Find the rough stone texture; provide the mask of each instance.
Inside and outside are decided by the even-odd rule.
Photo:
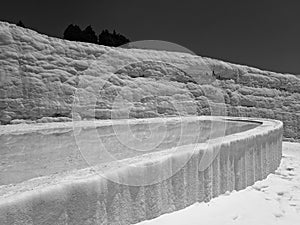
[[[99,165],[91,168],[75,171],[69,173],[49,176],[33,179],[14,185],[6,185],[0,186],[0,224],[7,225],[14,225],[19,224],[26,225],[57,224],[62,225],[121,224],[131,224],[157,217],[162,214],[182,209],[196,202],[208,201],[212,198],[228,191],[243,189],[258,180],[264,179],[269,173],[274,172],[280,163],[282,152],[282,125],[280,121],[261,119],[256,119],[252,121],[259,121],[263,124],[249,130],[229,135],[221,142],[217,136],[208,146],[204,144],[197,144],[195,149],[190,145],[184,145],[176,154],[170,154],[170,150],[157,152],[122,160],[126,164],[120,168],[119,164]],[[215,157],[211,164],[204,168],[199,165],[207,153],[213,153]],[[127,185],[128,181],[143,179],[150,185]],[[189,159],[180,170],[174,170],[179,163],[187,158]],[[151,183],[153,177],[162,177],[159,183]],[[164,174],[169,172],[175,175],[164,180]],[[119,183],[105,178],[112,177],[116,178]]]
[[[214,107],[223,102],[227,104],[226,111],[228,116],[261,117],[282,120],[284,124],[284,134],[285,138],[300,139],[300,76],[270,72],[248,67],[183,53],[148,50],[114,48],[84,43],[67,41],[42,35],[28,29],[24,29],[11,24],[0,22],[0,120],[2,124],[68,121],[73,117],[77,119],[92,119],[161,117],[173,115],[208,115],[216,113]]]

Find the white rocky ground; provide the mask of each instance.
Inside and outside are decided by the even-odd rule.
[[[284,142],[283,147],[283,156],[281,164],[275,174],[269,175],[267,179],[257,182],[252,186],[244,190],[220,196],[212,200],[208,203],[197,203],[187,208],[170,214],[166,214],[150,221],[145,221],[138,224],[139,225],[197,225],[201,224],[208,225],[224,225],[228,224],[241,225],[251,225],[255,224],[264,225],[294,225],[299,224],[300,220],[300,143],[296,143]]]

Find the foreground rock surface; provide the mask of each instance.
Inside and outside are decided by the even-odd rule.
[[[281,164],[274,174],[270,174],[265,180],[259,181],[244,190],[224,194],[212,200],[208,203],[197,203],[187,208],[173,213],[167,214],[152,220],[139,223],[138,225],[176,225],[189,224],[198,224],[201,220],[201,224],[218,225],[230,225],[234,224],[243,225],[261,224],[280,225],[297,225],[300,220],[300,143],[283,142],[283,155]]]
[[[262,122],[259,126],[245,131],[227,135],[224,139],[218,135],[208,143],[197,143],[190,145],[184,145],[162,151],[141,155],[131,158],[124,159],[120,161],[101,164],[80,170],[40,177],[12,185],[0,185],[0,224],[6,225],[25,224],[29,225],[42,224],[76,225],[91,224],[132,224],[157,217],[163,214],[182,209],[197,202],[207,201],[228,191],[243,189],[257,181],[263,179],[276,170],[280,163],[282,154],[282,122],[273,120],[261,119],[251,121],[255,123]],[[249,119],[237,118],[247,122]],[[12,126],[6,126],[9,131]],[[8,133],[13,134],[10,130]]]
[[[0,22],[0,118],[1,124],[14,124],[18,123],[70,121],[72,117],[76,119],[92,119],[163,117],[173,115],[209,115],[217,113],[214,107],[222,104],[226,105],[225,112],[219,112],[231,116],[260,117],[276,119],[284,122],[284,136],[287,138],[300,139],[300,81],[299,76],[270,72],[184,53],[148,50],[113,48],[85,43],[72,42],[46,36],[28,29],[24,29],[11,24]]]

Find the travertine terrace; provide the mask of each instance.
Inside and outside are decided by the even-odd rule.
[[[240,190],[264,178],[279,166],[282,152],[282,136],[287,139],[300,139],[300,76],[264,71],[246,66],[238,65],[185,53],[136,49],[114,48],[85,43],[67,41],[50,37],[0,21],[0,220],[0,225],[51,225],[132,224],[187,207],[193,203],[207,201],[227,191]]]
[[[129,118],[138,118],[161,117],[172,115],[211,115],[213,103],[219,103],[221,98],[226,105],[226,112],[227,116],[260,117],[280,120],[284,122],[284,138],[300,139],[300,81],[299,76],[265,71],[247,66],[237,65],[185,53],[135,49],[112,48],[86,43],[72,42],[46,36],[28,29],[24,29],[8,23],[0,22],[0,120],[2,124],[18,123],[36,121],[40,122],[63,121],[70,121],[72,117],[72,112],[76,111],[76,116],[82,118],[111,119],[111,113],[122,113],[122,106],[113,103],[117,97],[121,97],[123,102],[127,102],[130,109]],[[86,100],[74,107],[74,101],[82,99]],[[85,101],[95,98],[95,100]]]
[[[35,152],[29,151],[27,156],[30,167],[41,174],[37,177],[18,177],[14,180],[6,180],[4,185],[0,186],[0,224],[10,225],[17,224],[33,225],[38,224],[57,224],[61,225],[70,224],[132,224],[183,208],[196,202],[207,201],[227,191],[239,190],[251,185],[258,180],[264,179],[269,173],[274,172],[280,163],[282,146],[282,122],[276,120],[221,117],[191,117],[179,118],[175,118],[110,121],[83,121],[71,123],[57,123],[29,125],[7,125],[1,127],[1,146],[16,150],[5,154],[9,157],[24,155],[26,159],[26,151],[22,148],[39,147]],[[64,152],[70,145],[64,145],[65,141],[74,143],[69,132],[73,132],[79,142],[81,135],[92,137],[91,132],[96,130],[99,135],[95,139],[100,140],[104,136],[111,135],[111,125],[119,128],[128,125],[133,126],[133,132],[140,134],[147,130],[144,125],[168,126],[165,131],[166,137],[161,143],[161,147],[147,153],[132,155],[125,154],[118,160],[107,162],[99,162],[92,160],[101,156],[94,155],[101,148],[92,141],[93,150],[89,144],[91,140],[78,145],[87,162],[95,162],[95,165],[81,165],[74,161],[73,165],[64,171],[60,169],[49,174],[44,174],[40,169],[44,166],[43,155],[49,147],[49,143],[53,143],[52,160],[57,161],[56,157],[61,157],[58,153]],[[182,138],[179,142],[170,141],[171,134]],[[118,152],[124,150],[115,144],[109,149],[117,148]],[[54,144],[53,138],[59,140],[60,148]],[[35,146],[31,143],[34,138],[40,142]],[[182,136],[178,130],[184,131]],[[123,129],[117,129],[120,133]],[[160,132],[157,136],[163,136]],[[12,166],[18,167],[17,163]],[[58,168],[62,165],[56,164]]]

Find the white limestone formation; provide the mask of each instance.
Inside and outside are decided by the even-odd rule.
[[[273,120],[262,119],[206,117],[179,118],[109,121],[83,121],[75,123],[57,123],[30,125],[9,125],[0,127],[1,146],[7,146],[7,150],[12,149],[18,149],[16,156],[24,153],[18,146],[27,146],[35,139],[40,141],[35,157],[30,157],[32,166],[36,166],[43,151],[50,143],[54,144],[53,149],[56,153],[61,153],[68,148],[64,141],[70,142],[71,136],[67,131],[77,132],[80,127],[82,134],[89,134],[92,129],[103,135],[111,134],[110,125],[125,126],[129,124],[136,128],[136,133],[141,134],[145,129],[144,124],[162,124],[166,122],[172,127],[166,130],[166,134],[173,133],[180,118],[180,124],[196,124],[200,127],[207,127],[207,121],[216,121],[218,130],[222,127],[220,122],[229,123],[225,130],[225,136],[213,135],[213,139],[194,139],[198,131],[201,137],[211,129],[196,130],[196,126],[192,127],[190,133],[184,132],[183,141],[179,142],[177,146],[178,151],[172,150],[174,146],[168,146],[146,154],[126,155],[120,160],[101,163],[91,166],[78,166],[75,161],[72,168],[65,171],[60,171],[31,179],[15,180],[10,184],[0,185],[0,224],[10,225],[21,224],[31,225],[40,224],[76,224],[80,225],[89,224],[132,224],[157,217],[162,214],[182,209],[196,202],[207,201],[227,191],[240,190],[265,177],[276,170],[280,163],[282,151],[282,122]],[[208,155],[214,155],[212,162],[203,168],[202,160]],[[55,148],[53,136],[61,143],[62,148]],[[87,151],[81,149],[88,156],[89,152],[94,159],[94,151]],[[89,149],[91,145],[84,146]]]
[[[295,75],[275,73],[184,53],[136,49],[114,48],[86,43],[72,42],[50,37],[0,21],[0,123],[0,224],[9,225],[51,225],[132,224],[187,207],[193,203],[207,201],[227,191],[241,190],[275,171],[281,160],[282,132],[287,139],[300,139],[300,77]],[[213,117],[222,115],[234,117]]]
[[[219,115],[250,117],[260,117],[280,120],[284,122],[284,136],[287,138],[300,139],[300,81],[299,76],[265,71],[247,66],[237,65],[216,60],[184,53],[136,49],[112,48],[93,44],[67,41],[42,35],[32,30],[21,28],[9,23],[0,22],[0,120],[2,124],[15,124],[20,123],[69,121],[73,118],[80,119],[140,118],[159,117],[174,115],[214,115],[214,104],[226,103],[226,112]],[[124,107],[130,110],[124,112]]]

